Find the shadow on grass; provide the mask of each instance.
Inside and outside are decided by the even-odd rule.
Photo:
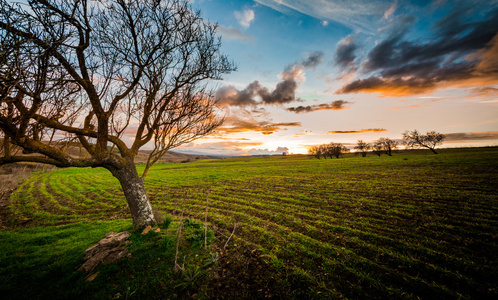
[[[94,299],[158,297],[172,297],[177,298],[189,297],[200,292],[200,288],[210,275],[208,271],[211,254],[202,247],[195,247],[184,238],[181,243],[180,251],[185,270],[184,274],[175,274],[173,266],[175,253],[177,224],[173,223],[170,229],[164,229],[159,233],[152,232],[146,235],[135,233],[129,238],[132,242],[129,248],[132,257],[125,258],[114,264],[97,267],[98,275],[90,282],[85,280],[86,274],[76,270],[83,263],[82,259],[85,249],[99,241],[108,232],[118,232],[132,229],[131,220],[115,220],[113,221],[80,223],[55,227],[41,227],[9,231],[0,231],[0,293],[3,299]]]

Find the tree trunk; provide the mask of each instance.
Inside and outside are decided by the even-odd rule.
[[[429,148],[434,154],[438,154],[438,152],[436,152],[434,148],[429,147]]]
[[[132,215],[133,221],[133,228],[135,231],[140,230],[149,225],[154,226],[156,223],[151,204],[148,197],[142,180],[138,175],[135,165],[132,162],[121,168],[110,172],[119,180]]]

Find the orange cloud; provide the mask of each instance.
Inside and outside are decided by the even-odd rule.
[[[244,120],[239,118],[233,117],[229,117],[225,122],[228,126],[221,127],[216,130],[215,134],[221,135],[237,133],[252,131],[259,132],[265,135],[269,135],[281,130],[287,130],[283,127],[297,127],[301,126],[301,122],[289,122],[273,123],[266,121]]]
[[[329,134],[352,134],[356,133],[373,132],[382,132],[387,131],[386,129],[382,128],[374,128],[372,129],[364,129],[358,130],[340,131],[328,131]]]

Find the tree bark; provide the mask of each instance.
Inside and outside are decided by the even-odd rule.
[[[144,186],[142,179],[138,175],[135,165],[132,163],[128,163],[123,168],[111,170],[111,173],[119,180],[132,215],[133,221],[133,229],[136,231],[140,230],[148,226],[153,226],[157,224],[154,216],[152,207]]]

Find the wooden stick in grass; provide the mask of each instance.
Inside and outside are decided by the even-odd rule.
[[[226,247],[227,246],[229,241],[232,237],[238,224],[236,223],[235,222],[233,230],[231,234],[225,244],[223,248],[224,251]]]
[[[186,192],[184,192],[183,199],[182,209],[180,221],[180,224],[177,235],[177,241],[175,258],[174,267],[175,272],[177,272],[179,270],[183,271],[183,267],[179,266],[177,262],[179,250],[179,243],[181,235],[181,231],[183,226],[184,205],[185,205]]]

